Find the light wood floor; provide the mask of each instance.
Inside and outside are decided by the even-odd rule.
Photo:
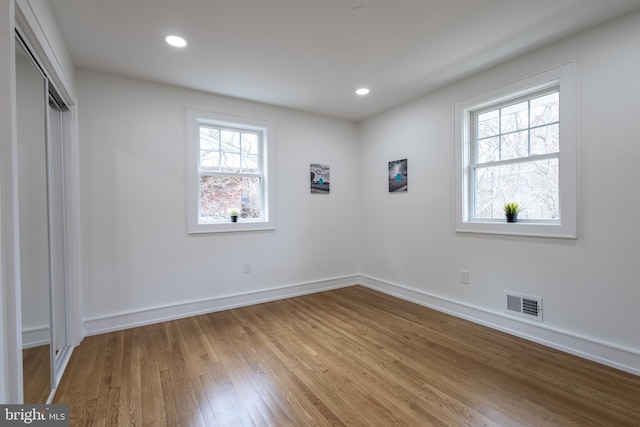
[[[155,426],[479,426],[640,426],[640,378],[360,287],[347,288],[86,338],[74,352],[53,403],[71,404],[71,425],[88,426],[144,425]]]

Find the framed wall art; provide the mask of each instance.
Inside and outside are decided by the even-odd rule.
[[[407,166],[407,159],[401,159],[403,160],[390,161],[388,164],[389,179],[388,177],[389,185],[389,192],[404,192],[408,191],[408,184],[407,177],[408,179]]]
[[[310,168],[310,187],[311,193],[325,194],[329,194],[330,190],[330,166],[316,163],[311,163]]]

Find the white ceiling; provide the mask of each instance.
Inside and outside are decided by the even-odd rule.
[[[50,4],[72,57],[78,67],[99,70],[353,120],[360,120],[412,99],[492,65],[598,23],[640,7],[639,0],[247,0],[51,0]],[[171,33],[183,36],[190,43],[182,51],[165,45],[164,36]],[[350,11],[362,6],[370,11],[366,17],[351,16]],[[368,86],[372,92],[365,98],[353,94],[359,86]]]

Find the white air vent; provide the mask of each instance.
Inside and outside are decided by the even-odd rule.
[[[533,320],[542,321],[542,298],[515,293],[510,291],[504,291],[504,303],[506,312]]]

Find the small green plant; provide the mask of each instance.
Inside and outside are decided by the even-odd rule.
[[[519,207],[518,203],[514,202],[509,202],[504,204],[504,212],[509,215],[516,214],[519,212]]]
[[[237,209],[233,209],[230,211],[230,215],[233,216],[238,216],[239,212]]]

